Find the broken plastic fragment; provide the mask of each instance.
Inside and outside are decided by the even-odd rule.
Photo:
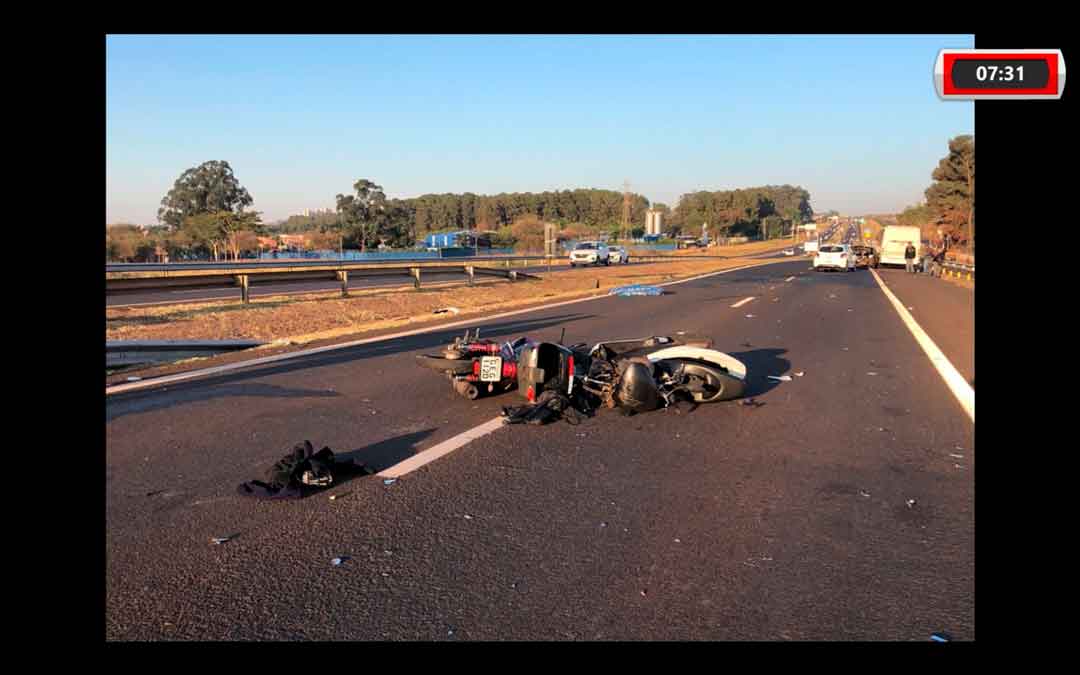
[[[470,520],[472,519],[472,516],[467,514],[465,514],[464,517],[465,519]]]
[[[397,479],[395,478],[386,478],[388,479],[384,479],[383,484],[388,486],[393,484],[395,483]]]
[[[126,378],[126,381],[131,382],[136,382],[141,380],[143,378],[136,376],[130,376]]]
[[[793,380],[789,375],[775,376],[769,375],[768,378],[774,380],[778,381],[789,382]]]
[[[433,310],[433,314],[451,313],[456,315],[460,312],[459,308],[455,307],[446,307],[444,308],[440,308]]]
[[[905,502],[908,507],[908,508],[912,508],[916,503],[916,499],[909,499]]]
[[[951,636],[946,633],[942,632],[936,632],[931,635],[931,641],[940,642],[947,642],[951,641]]]
[[[219,545],[229,541],[232,537],[227,536],[225,537],[212,537],[211,540],[214,544],[218,544]]]
[[[799,371],[795,373],[796,378],[797,377],[802,377],[806,374],[805,373],[804,371]]]
[[[747,313],[746,318],[753,318],[756,316],[752,314],[748,314]]]
[[[872,371],[868,371],[867,374],[869,376],[876,376],[877,374],[876,372]]]
[[[950,457],[959,459],[964,457],[962,454],[950,453],[949,454]]]
[[[342,556],[340,557],[336,557],[331,560],[332,566],[339,566],[344,565],[342,564],[351,558],[348,556]]]
[[[859,495],[866,498],[870,497],[870,493],[864,490],[860,490]]]

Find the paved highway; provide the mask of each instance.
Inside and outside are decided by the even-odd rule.
[[[264,503],[235,496],[236,484],[262,475],[294,443],[306,438],[381,470],[496,417],[501,406],[521,402],[516,392],[470,402],[452,393],[445,379],[414,366],[414,354],[436,350],[459,330],[396,339],[153,389],[108,396],[106,408],[106,634],[108,639],[287,640],[927,640],[935,630],[974,640],[974,426],[869,272],[814,275],[803,257],[671,286],[663,297],[606,298],[523,314],[481,326],[486,336],[557,339],[563,327],[570,342],[677,332],[704,334],[748,365],[756,407],[731,402],[624,417],[607,410],[581,424],[500,428],[386,485],[376,476],[358,478],[303,501]],[[952,339],[957,324],[972,325],[959,295],[937,310],[944,283],[882,271],[883,279],[958,368],[970,352],[970,339]]]

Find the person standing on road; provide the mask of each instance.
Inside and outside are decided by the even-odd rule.
[[[912,242],[909,242],[907,247],[905,250],[905,257],[906,271],[909,273],[914,274],[914,260],[916,256],[916,250]]]

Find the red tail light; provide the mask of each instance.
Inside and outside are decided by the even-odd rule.
[[[534,388],[531,384],[526,392],[527,396],[527,400],[530,402],[535,402],[535,392]]]
[[[481,364],[479,360],[473,360],[472,369],[472,373],[477,376],[481,375],[480,374],[481,368]]]

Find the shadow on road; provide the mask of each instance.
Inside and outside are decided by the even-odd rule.
[[[150,397],[125,399],[125,405],[108,405],[113,402],[107,400],[106,415],[107,422],[127,414],[148,412],[189,402],[236,396],[246,396],[280,398],[325,398],[341,396],[337,392],[313,389],[304,389],[283,387],[262,383],[245,383],[232,385],[206,391],[178,391],[170,387],[166,394],[172,394],[167,398],[154,398]]]
[[[768,378],[769,375],[778,376],[786,374],[790,369],[791,363],[787,360],[780,357],[788,350],[777,348],[761,348],[738,352],[727,352],[733,357],[743,362],[747,369],[747,388],[744,396],[747,398],[760,395],[772,390],[782,383]]]
[[[353,461],[364,464],[378,472],[395,465],[417,453],[413,447],[435,432],[435,428],[415,432],[392,437],[376,443],[338,454],[334,457],[340,461]]]

